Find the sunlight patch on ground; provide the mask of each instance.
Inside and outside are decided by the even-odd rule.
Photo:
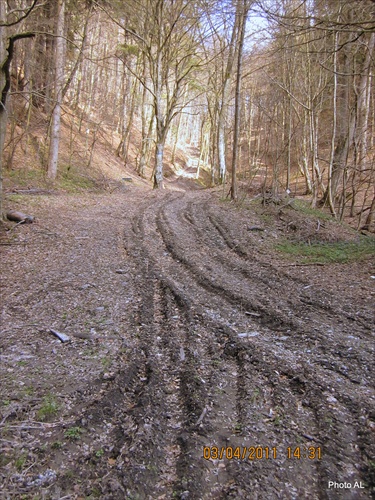
[[[199,162],[198,158],[193,158],[189,157],[186,162],[186,168],[181,168],[178,164],[175,168],[175,172],[178,177],[191,178],[196,178],[197,174],[198,162]]]

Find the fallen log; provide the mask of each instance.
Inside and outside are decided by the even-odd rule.
[[[14,221],[20,223],[33,223],[34,221],[34,217],[30,215],[25,214],[21,212],[15,211],[11,211],[6,214],[7,219],[11,221]]]

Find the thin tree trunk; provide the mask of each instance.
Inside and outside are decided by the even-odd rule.
[[[370,230],[371,225],[374,219],[375,213],[375,195],[374,195],[365,223],[362,227],[361,229],[366,230]]]
[[[92,6],[90,6],[85,21],[81,45],[78,56],[76,60],[68,78],[66,81],[62,90],[62,98],[64,98],[78,70],[82,64],[83,59],[86,46],[87,46],[87,38],[89,23],[91,16],[92,10]]]
[[[13,49],[15,41],[20,39],[33,37],[34,33],[22,33],[10,36],[10,37],[7,36],[6,17],[6,9],[5,2],[0,1],[0,220],[3,216],[3,191],[2,187],[3,157],[4,157],[3,153],[6,135],[7,119],[7,109],[6,102],[11,83],[10,66],[13,54]]]
[[[124,132],[123,143],[123,149],[124,163],[125,167],[127,166],[128,158],[130,143],[130,133],[133,122],[134,113],[135,109],[135,104],[136,100],[135,98],[137,90],[137,86],[138,82],[135,78],[131,87],[130,108],[129,112],[128,121]]]
[[[175,139],[173,145],[172,153],[171,158],[171,164],[174,165],[175,163],[175,159],[177,147],[179,136],[179,132],[180,130],[182,113],[180,113],[177,118],[177,123],[176,128]]]
[[[0,221],[3,216],[3,192],[2,185],[3,177],[2,179],[3,163],[3,151],[5,142],[7,118],[5,96],[3,98],[3,92],[6,85],[6,77],[4,68],[2,65],[0,68]],[[4,26],[6,19],[6,3],[0,0],[0,62],[4,61],[6,57],[6,26]]]
[[[55,71],[55,105],[53,110],[51,128],[51,135],[49,152],[47,177],[53,181],[56,179],[58,162],[60,133],[62,96],[63,90],[64,66],[65,41],[64,34],[65,0],[59,0],[58,5],[58,12],[56,34]]]
[[[306,188],[305,194],[308,195],[312,194],[312,186],[310,174],[308,167],[307,139],[306,137],[308,125],[308,119],[307,112],[304,112],[304,121],[302,143],[302,168],[303,174],[305,178]]]
[[[354,217],[355,206],[358,190],[365,168],[368,146],[368,125],[370,112],[371,82],[371,68],[375,42],[375,34],[371,33],[365,57],[358,87],[356,91],[356,128],[354,136],[354,167],[351,180],[352,190],[352,197],[350,215]]]
[[[235,112],[234,135],[233,144],[232,167],[231,200],[237,200],[238,196],[237,179],[238,155],[239,146],[240,126],[241,102],[241,90],[242,68],[242,57],[247,16],[249,7],[248,4],[248,0],[243,0],[241,7],[241,13],[240,15],[237,60],[237,73],[236,80],[235,103]],[[240,4],[238,4],[238,10]]]
[[[219,179],[220,183],[225,183],[226,167],[226,150],[225,125],[227,114],[228,102],[229,98],[234,59],[237,35],[238,31],[239,14],[237,9],[236,15],[230,42],[227,62],[224,76],[221,100],[219,107],[217,130],[217,137],[218,145],[217,145],[219,169]]]
[[[142,119],[145,123],[142,127],[142,141],[140,158],[139,162],[138,171],[141,177],[145,177],[145,168],[150,159],[150,144],[152,139],[152,135],[154,122],[154,110],[149,118],[148,128],[146,133],[146,118],[144,115],[144,110],[142,110]]]
[[[158,0],[156,7],[157,11],[158,35],[158,39],[155,56],[154,81],[154,103],[156,123],[156,138],[155,159],[155,163],[153,181],[154,179],[153,188],[164,188],[163,175],[163,163],[164,149],[166,130],[166,124],[164,123],[164,119],[162,107],[162,33],[161,28],[163,24],[163,1]]]
[[[336,216],[335,208],[334,206],[332,194],[332,180],[335,155],[336,127],[337,129],[337,58],[338,36],[338,31],[335,34],[334,52],[333,75],[334,79],[333,100],[333,121],[331,143],[331,153],[329,165],[328,181],[327,190],[327,197],[329,205],[332,215]]]
[[[368,125],[370,106],[371,82],[371,68],[375,45],[375,33],[372,33],[370,39],[362,71],[362,75],[360,81],[358,96],[357,111],[357,125],[356,138],[359,156],[358,161],[358,168],[361,173],[364,169],[364,165],[367,153],[367,139]]]
[[[156,145],[155,160],[154,186],[154,188],[164,188],[163,173],[163,166],[164,146],[164,142],[163,140],[159,138]]]

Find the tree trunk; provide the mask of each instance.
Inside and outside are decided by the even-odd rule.
[[[161,27],[163,23],[163,2],[158,2],[157,5],[158,23],[159,27],[158,36],[158,44],[155,63],[154,94],[154,102],[156,122],[156,139],[155,160],[154,181],[153,188],[164,188],[163,175],[163,165],[164,147],[167,129],[162,107],[162,91],[163,87],[162,76],[163,63],[162,58],[162,34]]]
[[[175,139],[173,145],[172,153],[171,158],[171,162],[173,166],[175,163],[175,161],[177,146],[179,142],[179,135],[182,119],[182,113],[179,113],[179,114],[177,118],[177,122],[175,135]]]
[[[374,196],[371,204],[369,212],[364,225],[363,225],[361,229],[366,230],[370,230],[372,222],[373,222],[375,213],[375,196]]]
[[[154,109],[151,104],[150,99],[150,94],[145,84],[144,86],[143,84],[141,110],[141,130],[142,138],[139,162],[137,169],[140,176],[144,178],[145,176],[145,169],[150,157],[150,143],[152,138],[152,134],[154,119]],[[146,85],[147,81],[147,59],[143,53],[143,63],[142,80]],[[150,112],[150,108],[152,108],[151,114]]]
[[[234,56],[238,31],[239,15],[238,8],[237,10],[230,42],[229,45],[229,51],[223,82],[221,101],[218,114],[217,135],[218,144],[217,148],[218,152],[219,174],[219,182],[224,184],[226,172],[226,159],[225,126],[228,104],[230,93],[231,80],[234,61]]]
[[[82,65],[84,57],[85,50],[87,45],[88,33],[89,24],[93,8],[91,4],[88,9],[87,15],[84,26],[81,45],[79,51],[79,53],[71,71],[70,74],[65,83],[62,92],[62,97],[64,98],[69,89],[70,86],[75,77],[76,74]],[[76,102],[79,100],[79,96],[75,96]],[[79,89],[77,89],[77,90],[79,94]]]
[[[373,55],[375,47],[375,35],[373,32],[370,37],[359,82],[358,89],[354,86],[356,93],[356,128],[354,136],[354,165],[351,182],[352,188],[352,197],[350,214],[353,218],[355,212],[355,208],[358,191],[365,169],[368,150],[368,129],[370,112],[371,96],[371,84],[372,76],[371,72]]]
[[[239,15],[239,33],[238,40],[237,65],[236,87],[235,96],[235,112],[234,135],[233,144],[232,167],[231,199],[236,201],[238,197],[237,180],[237,174],[238,152],[239,147],[240,125],[241,103],[241,89],[242,67],[242,57],[246,23],[249,6],[248,5],[248,0],[243,0],[242,6],[239,2],[236,9],[240,10],[241,7],[241,12]]]
[[[368,125],[370,106],[371,82],[371,73],[372,63],[375,46],[375,33],[372,33],[370,38],[363,65],[357,97],[357,124],[355,138],[355,143],[358,154],[358,169],[361,173],[364,169],[364,166],[367,153],[367,139]]]
[[[7,118],[5,104],[6,106],[5,100],[3,97],[3,93],[6,83],[6,78],[3,66],[0,66],[0,95],[1,99],[0,104],[0,221],[3,217],[3,197],[2,182],[3,160],[3,151],[5,142]],[[6,6],[4,1],[0,1],[0,63],[5,60],[6,54],[6,32],[7,28],[4,26],[6,19]]]
[[[336,32],[335,35],[334,53],[333,74],[334,79],[333,98],[333,122],[332,126],[331,149],[331,153],[329,165],[329,169],[327,189],[327,198],[332,215],[336,216],[335,208],[333,201],[333,177],[335,154],[335,143],[336,139],[337,119],[337,61],[338,39],[338,32]]]
[[[302,134],[302,152],[301,165],[303,174],[305,179],[305,183],[306,187],[305,194],[308,195],[312,194],[312,187],[311,178],[308,166],[307,140],[308,118],[306,110],[304,113],[304,122]]]
[[[49,151],[48,168],[47,175],[53,182],[56,178],[58,161],[60,133],[62,96],[63,90],[64,66],[65,43],[64,34],[65,0],[59,0],[58,5],[58,11],[56,33],[55,69],[55,104],[52,115],[51,131],[51,135]]]
[[[11,83],[10,66],[13,54],[13,49],[15,41],[24,38],[29,38],[35,36],[31,33],[23,33],[10,36],[7,36],[6,16],[6,8],[5,3],[0,0],[0,219],[3,219],[3,192],[2,187],[3,155],[6,134],[7,120],[7,111],[6,102]]]
[[[145,177],[145,170],[146,166],[150,159],[150,145],[152,138],[153,129],[154,121],[154,110],[149,118],[148,126],[146,130],[146,114],[144,108],[142,108],[142,141],[140,157],[138,168],[138,172],[141,177]]]
[[[158,139],[156,144],[155,163],[154,184],[154,188],[164,188],[163,173],[163,164],[164,146],[164,142],[162,139]]]

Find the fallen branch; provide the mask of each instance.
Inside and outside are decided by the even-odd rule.
[[[279,267],[297,267],[314,266],[325,266],[326,264],[319,262],[315,262],[317,263],[298,263],[283,265]]]
[[[6,216],[8,220],[20,223],[33,223],[34,221],[34,217],[30,215],[25,214],[21,212],[15,211],[11,211],[6,214]]]
[[[26,243],[24,242],[1,242],[0,245],[3,246],[19,245]]]
[[[202,423],[203,419],[205,416],[207,412],[207,408],[205,407],[202,412],[200,416],[195,425],[195,426],[199,426]]]

